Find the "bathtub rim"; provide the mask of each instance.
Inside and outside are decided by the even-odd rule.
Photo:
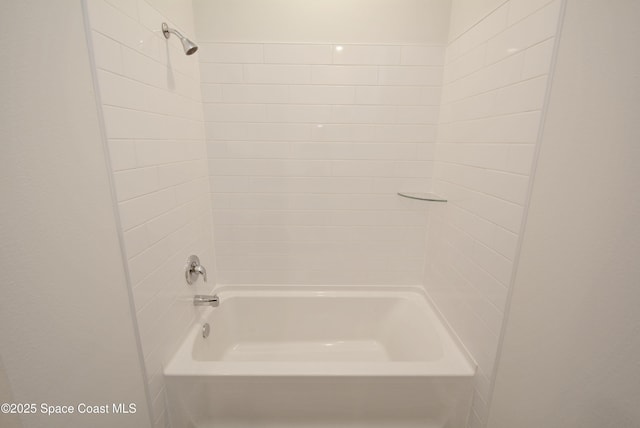
[[[190,352],[194,338],[211,312],[220,308],[206,307],[196,308],[196,316],[169,360],[163,366],[163,376],[184,376],[188,377],[209,376],[217,376],[316,377],[322,376],[335,377],[353,376],[358,377],[467,377],[476,375],[477,364],[423,287],[419,286],[355,285],[296,285],[254,284],[228,285],[215,285],[211,293],[219,295],[221,307],[227,297],[286,296],[308,297],[313,294],[324,297],[357,296],[366,292],[368,297],[386,297],[393,295],[402,298],[420,299],[422,304],[426,304],[452,342],[454,355],[454,364],[448,365],[441,362],[392,361],[388,362],[320,362],[224,361],[197,361],[191,358]]]

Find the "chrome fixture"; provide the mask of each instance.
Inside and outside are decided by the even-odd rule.
[[[219,299],[217,295],[209,296],[211,295],[195,295],[193,300],[194,306],[211,306],[215,307],[219,306]]]
[[[186,55],[191,55],[198,50],[198,46],[193,42],[187,38],[182,35],[181,33],[174,29],[168,27],[167,23],[162,23],[162,31],[166,39],[169,39],[171,33],[175,34],[180,40],[183,46]]]
[[[201,267],[199,258],[195,255],[191,255],[187,260],[187,264],[185,270],[185,276],[186,280],[189,285],[193,284],[198,278],[198,275],[202,275],[205,282],[207,281],[207,273],[205,268],[202,265]]]
[[[202,337],[206,339],[209,336],[210,332],[210,325],[207,323],[206,322],[203,326],[202,331]]]

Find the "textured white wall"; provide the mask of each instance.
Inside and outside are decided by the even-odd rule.
[[[192,305],[192,294],[209,292],[215,283],[215,263],[212,251],[212,224],[198,61],[198,54],[186,56],[176,35],[166,41],[160,30],[163,20],[195,41],[191,1],[138,0],[87,0],[100,98],[102,106],[128,266],[153,407],[153,418],[156,426],[164,426],[166,418],[162,364],[168,359],[200,310]],[[209,273],[209,281],[206,285],[200,278],[195,286],[187,286],[184,277],[184,267],[189,254],[198,254]]]
[[[331,284],[420,284],[423,276],[427,205],[396,196],[398,190],[430,190],[435,133],[440,99],[444,50],[439,39],[425,45],[331,44],[332,36],[320,43],[301,43],[305,39],[294,32],[288,34],[291,43],[216,43],[217,35],[206,37],[210,23],[219,21],[207,2],[196,2],[197,30],[202,42],[201,71],[214,214],[216,252],[220,283]],[[447,8],[435,7],[425,12],[432,19],[447,22]],[[254,30],[245,23],[256,11],[248,8],[237,26],[250,34]],[[314,24],[331,28],[331,19],[318,15]],[[322,6],[338,14],[342,8],[331,1]],[[374,1],[363,13],[384,12]],[[379,36],[393,41],[392,34],[382,31]],[[361,16],[353,22],[374,25]],[[350,8],[360,2],[344,2]],[[269,3],[275,12],[279,3]],[[226,39],[240,37],[233,32]]]
[[[592,0],[569,0],[559,46],[557,63],[524,238],[497,375],[489,422],[489,428],[598,428],[605,427],[628,428],[640,426],[640,286],[640,227],[640,145],[640,54],[638,50],[640,6],[636,1],[603,2]]]
[[[195,0],[196,24],[199,38],[210,41],[223,42],[294,43],[331,43],[402,44],[446,43],[449,21],[450,0],[237,0]]]
[[[147,427],[151,426],[144,387],[143,370],[134,333],[134,323],[117,234],[115,215],[92,81],[81,2],[20,1],[0,3],[0,23],[5,33],[0,39],[0,99],[0,192],[2,199],[0,206],[0,354],[15,402],[76,405],[80,403],[101,404],[132,402],[138,404],[135,415],[22,415],[22,424],[25,428],[48,427]],[[11,426],[5,415],[0,414],[0,426]]]
[[[427,244],[426,289],[479,364],[470,426],[484,426],[498,345],[523,215],[527,203],[529,180],[540,124],[561,4],[560,0],[511,0],[502,2],[493,9],[473,1],[455,1],[452,10],[452,39],[447,48],[442,102],[435,157],[434,190],[450,202],[431,216]]]

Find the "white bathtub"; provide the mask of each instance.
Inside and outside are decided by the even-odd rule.
[[[235,286],[219,288],[220,307],[203,309],[202,321],[194,326],[164,371],[174,428],[193,427],[381,427],[464,428],[470,404],[474,367],[448,332],[420,290],[411,288],[351,287],[291,287]],[[212,331],[207,339],[202,338],[202,325],[208,322]]]

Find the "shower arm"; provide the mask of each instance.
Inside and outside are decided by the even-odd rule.
[[[162,23],[162,31],[166,39],[169,39],[171,33],[175,34],[175,35],[181,39],[185,38],[178,30],[168,27],[167,23]]]

